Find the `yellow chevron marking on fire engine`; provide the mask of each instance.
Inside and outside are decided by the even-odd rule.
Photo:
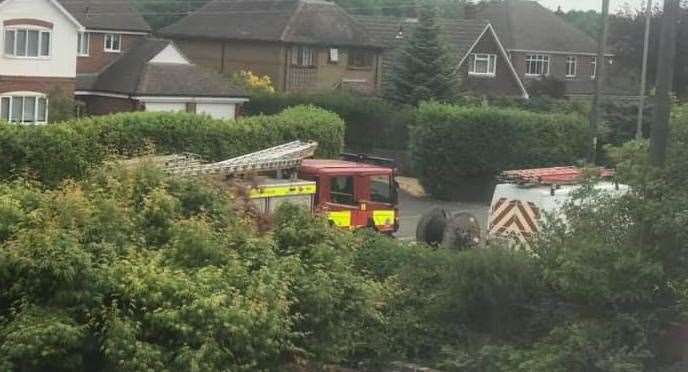
[[[252,198],[278,197],[285,196],[303,195],[316,194],[316,184],[308,184],[310,185],[286,186],[261,186],[251,189],[249,196]]]
[[[393,210],[374,210],[373,213],[373,221],[376,226],[383,225],[390,225],[394,223],[395,211]]]
[[[328,220],[333,222],[335,226],[340,227],[351,227],[351,211],[333,211],[328,213]]]

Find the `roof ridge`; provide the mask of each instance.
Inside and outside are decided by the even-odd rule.
[[[305,1],[301,0],[297,0],[298,4],[296,8],[293,12],[289,19],[286,23],[284,28],[280,36],[279,40],[281,41],[285,41],[287,33],[290,31],[292,23],[303,9],[306,3]]]

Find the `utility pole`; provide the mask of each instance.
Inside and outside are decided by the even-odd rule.
[[[676,51],[678,15],[680,11],[680,0],[664,0],[664,13],[662,17],[662,26],[657,69],[657,88],[656,107],[653,124],[651,129],[650,150],[650,164],[657,167],[663,167],[665,163],[669,132],[669,125],[672,103],[672,92],[674,73]]]
[[[644,45],[642,63],[641,82],[639,102],[638,113],[638,119],[636,131],[636,139],[640,141],[643,137],[643,125],[646,94],[647,69],[649,49],[649,40],[651,27],[652,11],[652,0],[647,0],[647,4],[644,39]]]
[[[609,0],[603,0],[602,9],[602,31],[600,35],[596,62],[595,85],[594,95],[590,117],[590,124],[588,137],[589,141],[589,147],[587,157],[587,162],[593,166],[596,162],[597,154],[598,128],[600,113],[601,90],[603,85],[606,67],[606,52],[609,26],[608,22],[609,8]]]

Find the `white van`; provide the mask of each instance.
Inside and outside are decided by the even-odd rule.
[[[542,217],[546,214],[559,215],[562,206],[569,202],[575,192],[580,189],[585,178],[585,170],[574,167],[548,168],[510,171],[502,173],[502,183],[497,185],[492,198],[488,220],[487,235],[487,240],[498,239],[507,239],[513,242],[521,243],[527,246],[530,238],[538,232]],[[605,193],[620,195],[628,192],[628,186],[604,180],[595,183],[594,188]],[[595,170],[603,179],[611,176],[614,172],[604,169]]]

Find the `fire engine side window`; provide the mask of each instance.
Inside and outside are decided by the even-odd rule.
[[[331,201],[335,203],[341,204],[354,205],[354,181],[352,176],[337,176],[331,178],[330,185]]]
[[[372,176],[370,180],[370,191],[371,201],[375,202],[392,204],[392,190],[389,176]]]

